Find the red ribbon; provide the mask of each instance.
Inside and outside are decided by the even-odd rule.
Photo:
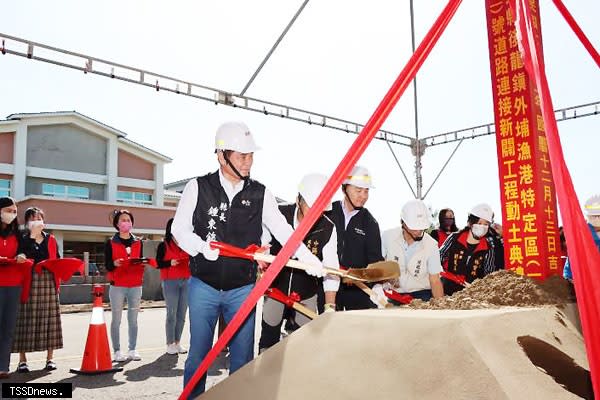
[[[517,30],[517,36],[525,67],[529,75],[535,82],[539,94],[546,135],[551,168],[564,227],[564,232],[569,244],[569,257],[572,269],[577,297],[577,301],[595,397],[600,398],[600,284],[597,279],[600,268],[600,253],[596,247],[589,229],[582,214],[579,202],[563,154],[551,97],[541,55],[541,43],[537,43],[534,36],[530,6],[526,0],[510,0],[509,4],[515,16],[515,26]]]
[[[395,301],[401,304],[407,304],[411,303],[414,298],[409,294],[401,294],[393,290],[384,290],[384,293],[386,297]]]

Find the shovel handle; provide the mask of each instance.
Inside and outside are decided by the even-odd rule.
[[[311,266],[305,263],[295,260],[291,259],[287,261],[286,266],[297,269],[306,270],[311,268]],[[342,271],[333,268],[327,267],[323,267],[324,273],[332,275],[336,275],[347,278],[356,279],[353,277],[348,275]],[[267,262],[272,263],[275,258],[275,256],[269,254],[259,253],[255,253],[254,258],[255,260]]]
[[[211,241],[210,244],[211,248],[215,249],[219,249],[222,255],[230,257],[235,257],[272,263],[276,256],[259,252],[260,246],[252,245],[244,249],[223,242]],[[357,281],[361,281],[362,279],[351,275],[343,271],[333,268],[327,267],[323,267],[325,274],[331,275],[335,275]],[[289,259],[285,265],[292,268],[304,270],[305,271],[311,268],[311,266],[296,260]]]
[[[311,319],[315,319],[318,315],[313,311],[308,308],[302,304],[294,300],[289,296],[286,295],[278,289],[274,288],[269,288],[265,294],[269,297],[284,304],[289,307],[291,307]]]
[[[453,282],[464,287],[466,287],[470,286],[470,283],[466,282],[465,277],[461,275],[454,274],[450,272],[446,271],[441,271],[440,276]]]

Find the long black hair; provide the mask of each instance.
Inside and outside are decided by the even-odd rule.
[[[455,215],[454,211],[452,209],[448,208],[444,208],[439,211],[438,218],[440,230],[443,230],[444,224],[442,223],[446,213],[451,211],[453,215]],[[456,232],[459,230],[454,219],[454,220],[450,228],[450,232]]]
[[[0,209],[3,208],[11,206],[16,204],[15,200],[11,197],[6,196],[8,197],[0,197]],[[6,231],[13,234],[17,234],[19,229],[18,218],[19,217],[15,217],[15,218],[8,226]]]
[[[164,239],[165,243],[169,243],[173,240],[173,236],[171,232],[171,229],[174,218],[170,218],[167,222],[166,226],[165,235]]]

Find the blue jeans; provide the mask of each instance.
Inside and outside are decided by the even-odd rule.
[[[165,300],[167,313],[165,327],[167,344],[175,343],[180,341],[185,321],[188,304],[188,279],[173,279],[171,280],[164,280],[162,283],[163,295]]]
[[[124,302],[126,299],[128,305],[127,316],[128,322],[129,350],[136,350],[138,328],[137,319],[140,306],[142,291],[142,286],[132,287],[123,287],[110,285],[109,296],[112,316],[110,329],[112,342],[114,351],[120,351],[120,327]]]
[[[16,324],[18,311],[19,310],[21,287],[19,286],[2,286],[0,289],[0,372],[8,372],[12,346]]]
[[[216,322],[221,312],[228,324],[248,296],[254,285],[252,284],[226,291],[215,289],[199,279],[192,277],[189,282],[189,294],[188,298],[191,336],[189,353],[185,363],[184,372],[184,387],[188,383],[198,367],[212,347]],[[234,372],[253,359],[254,353],[255,310],[253,310],[229,343],[230,353],[230,374]],[[195,387],[190,398],[194,398],[205,391],[206,373]]]

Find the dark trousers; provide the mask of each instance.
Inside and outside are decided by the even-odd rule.
[[[11,354],[11,350],[19,307],[19,303],[21,290],[21,286],[4,286],[0,288],[0,371],[8,372]]]
[[[343,283],[341,283],[336,298],[336,309],[340,311],[349,310],[355,310],[377,308],[377,306],[370,300],[369,296],[356,286]]]
[[[317,293],[317,309],[319,314],[321,314],[324,312],[325,298],[324,290],[323,285],[323,278],[319,278],[318,280]]]

